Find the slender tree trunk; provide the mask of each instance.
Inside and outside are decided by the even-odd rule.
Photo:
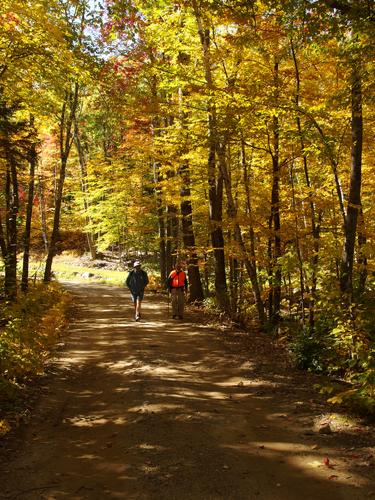
[[[195,237],[193,227],[192,214],[193,216],[192,206],[190,196],[190,178],[189,165],[186,160],[180,167],[180,175],[182,180],[181,197],[181,207],[180,207],[182,219],[182,234],[185,251],[188,253],[188,266],[189,288],[189,300],[192,302],[202,302],[204,298],[203,289],[199,270],[197,254],[195,248]]]
[[[31,147],[29,162],[30,167],[29,171],[28,194],[25,225],[24,240],[23,264],[22,271],[21,290],[25,292],[28,290],[29,272],[30,248],[30,241],[32,218],[34,197],[35,175],[37,160],[36,144],[34,142]],[[31,125],[33,125],[33,117],[31,120]]]
[[[255,264],[249,259],[247,251],[243,238],[241,229],[237,219],[237,211],[232,192],[230,178],[225,157],[225,148],[223,145],[219,151],[219,164],[222,176],[224,181],[227,197],[228,215],[234,224],[234,240],[238,243],[242,253],[242,257],[252,285],[254,299],[257,309],[260,324],[264,326],[265,322],[264,306],[262,300],[256,272]]]
[[[160,178],[159,177],[159,166],[155,161],[153,165],[154,174],[155,194],[158,220],[159,240],[159,262],[161,283],[164,285],[166,282],[168,269],[167,265],[166,250],[166,234],[165,213],[163,204],[162,195],[159,185]]]
[[[59,235],[60,218],[67,163],[71,148],[74,139],[73,126],[78,103],[78,83],[75,83],[72,91],[67,95],[67,99],[63,105],[60,124],[60,170],[57,184],[56,199],[55,204],[53,225],[47,257],[45,265],[44,278],[44,282],[47,283],[51,281],[52,267],[52,262],[57,250],[57,246]]]
[[[174,205],[168,205],[167,210],[167,234],[166,257],[167,267],[168,273],[174,268],[176,263],[179,252],[178,230],[178,226],[177,209]]]
[[[365,230],[365,226],[363,210],[361,208],[360,216],[360,220],[358,234],[358,256],[359,276],[358,291],[359,295],[363,294],[365,290],[368,273],[367,268],[367,259],[366,254],[364,250],[364,246],[366,245],[367,240]]]
[[[310,215],[311,227],[313,238],[313,249],[311,261],[312,268],[311,281],[311,291],[309,301],[309,328],[311,333],[313,332],[315,325],[315,310],[317,283],[317,276],[319,259],[320,241],[320,229],[322,214],[321,210],[317,219],[315,205],[312,198],[312,188],[309,171],[307,157],[305,153],[305,146],[300,116],[297,115],[296,121],[302,156],[304,173],[306,184],[309,190],[309,197]],[[298,62],[293,43],[291,40],[291,46],[294,63],[296,80],[296,88],[295,101],[297,109],[298,109],[300,101],[300,76]],[[342,204],[342,195],[341,188],[338,181],[337,168],[334,167],[336,188],[339,196],[339,200]]]
[[[44,279],[45,283],[51,282],[52,266],[53,259],[57,251],[57,245],[59,237],[59,229],[61,208],[62,204],[63,190],[65,179],[66,172],[67,158],[63,157],[61,160],[60,170],[60,174],[58,182],[57,193],[54,211],[53,227],[52,232],[50,239],[50,243],[45,266]]]
[[[353,291],[353,272],[354,252],[357,229],[358,218],[361,208],[361,180],[362,158],[363,127],[362,106],[361,71],[359,59],[352,62],[352,83],[351,92],[352,100],[351,104],[352,108],[352,142],[351,171],[346,221],[345,228],[345,238],[341,263],[340,286],[342,292],[351,296]]]
[[[246,197],[246,208],[250,219],[249,230],[249,265],[245,267],[250,271],[253,278],[251,280],[254,285],[254,299],[260,303],[257,305],[258,313],[262,319],[261,323],[265,323],[265,309],[261,294],[261,287],[259,283],[257,270],[255,248],[255,236],[253,224],[253,214],[250,190],[250,180],[248,171],[246,153],[244,140],[242,138],[241,143],[241,160]],[[251,270],[249,266],[251,266]]]
[[[300,292],[301,314],[302,324],[305,324],[305,294],[304,269],[303,260],[300,242],[298,222],[298,213],[296,203],[294,180],[293,163],[290,170],[290,176],[292,191],[292,206],[294,215],[295,223],[295,245],[298,261],[299,274],[300,288]]]
[[[158,220],[159,242],[159,262],[161,283],[164,285],[170,270],[170,263],[167,258],[167,227],[168,223],[166,219],[166,211],[161,188],[160,185],[162,178],[160,174],[160,165],[154,158],[153,163],[154,192],[155,194]],[[152,120],[152,134],[154,145],[160,134],[160,119],[158,114],[159,110],[157,80],[155,76],[153,76],[150,83],[151,89],[151,95],[154,114]],[[151,52],[150,57],[153,62],[153,55]]]
[[[224,310],[228,310],[229,303],[227,290],[225,265],[224,242],[224,238],[222,228],[222,209],[223,179],[219,174],[217,181],[210,176],[209,200],[210,198],[210,224],[211,242],[213,247],[215,266],[215,287],[216,297],[219,308]]]
[[[216,151],[218,146],[217,135],[217,123],[215,106],[210,97],[207,104],[208,126],[208,190],[211,240],[213,248],[215,263],[215,285],[216,299],[219,307],[223,310],[228,310],[229,304],[226,277],[224,245],[224,239],[222,227],[223,180],[221,174],[217,172],[216,159]],[[213,92],[213,86],[210,51],[210,30],[204,26],[197,0],[193,0],[192,4],[202,48],[203,64],[207,88]]]
[[[88,227],[91,221],[88,214],[89,204],[88,198],[89,192],[88,193],[87,173],[86,160],[80,137],[78,123],[76,115],[74,118],[74,137],[75,143],[79,158],[81,178],[81,188],[83,196],[83,201],[85,213],[86,224]],[[91,230],[86,230],[87,241],[90,253],[92,259],[95,260],[97,256],[95,237]]]
[[[17,245],[18,241],[17,224],[17,219],[19,211],[18,184],[17,169],[14,155],[7,132],[6,133],[7,141],[6,139],[5,151],[7,163],[6,185],[7,211],[6,217],[7,219],[7,256],[5,262],[5,270],[4,285],[5,295],[8,300],[14,301],[17,297]]]
[[[43,179],[42,174],[39,174],[38,176],[37,191],[38,189],[39,204],[40,222],[42,237],[44,245],[45,254],[49,253],[48,252],[48,242],[47,229],[46,210],[46,206],[44,194],[44,190]]]
[[[0,249],[4,263],[6,261],[7,255],[7,245],[6,238],[4,233],[3,224],[1,216],[1,210],[0,213]]]
[[[179,170],[179,174],[182,184],[180,193],[181,197],[181,202],[180,206],[182,234],[184,249],[188,256],[189,297],[189,302],[203,303],[204,295],[198,262],[193,224],[193,211],[191,199],[191,187],[190,168],[188,160],[182,160]],[[181,87],[179,90],[179,118],[182,130],[186,132],[186,115],[183,111],[182,105],[183,103],[183,95]],[[187,152],[187,148],[184,144],[184,138],[181,137],[182,146],[179,154],[182,156]]]
[[[272,184],[271,203],[270,226],[271,232],[269,246],[269,251],[271,274],[270,272],[271,281],[270,285],[271,287],[270,294],[271,300],[269,312],[269,318],[272,324],[277,324],[280,318],[281,290],[282,275],[279,260],[282,254],[281,248],[280,221],[280,178],[281,172],[279,154],[279,118],[274,114],[272,129],[273,139],[272,162]],[[279,64],[276,59],[274,66],[275,92],[275,99],[277,104],[279,96]]]

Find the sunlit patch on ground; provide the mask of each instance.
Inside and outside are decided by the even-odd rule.
[[[132,408],[128,410],[129,412],[140,413],[149,413],[147,412],[154,413],[169,412],[171,411],[182,410],[184,407],[180,405],[172,404],[153,404],[145,403],[145,404],[135,407]]]
[[[165,447],[147,443],[140,443],[137,447],[142,450],[153,451],[162,451],[167,449]]]
[[[92,427],[94,426],[108,424],[109,420],[103,417],[87,416],[78,416],[70,418],[66,418],[62,421],[65,423],[68,423],[73,426],[80,427]]]
[[[146,465],[141,465],[140,468],[145,474],[157,474],[160,469],[159,467],[145,464]]]
[[[110,362],[106,362],[98,363],[97,367],[113,370],[130,370],[130,371],[135,368],[139,367],[140,363],[136,360],[126,361],[128,360],[119,360],[121,361]]]
[[[79,415],[75,417],[68,417],[64,418],[63,422],[71,425],[77,427],[91,427],[100,426],[108,424],[122,425],[126,423],[127,419],[123,417],[107,418],[103,416],[87,415]]]

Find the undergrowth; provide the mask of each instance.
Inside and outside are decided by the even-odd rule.
[[[66,323],[66,313],[70,300],[69,295],[55,283],[48,285],[38,284],[30,289],[28,293],[20,296],[16,303],[7,303],[3,305],[0,332],[0,403],[3,407],[16,400],[21,393],[24,384],[37,375],[42,373],[47,359],[62,329]],[[0,434],[8,429],[6,423],[0,420]]]
[[[375,337],[374,324],[370,312],[374,310],[375,302],[375,297],[367,297],[360,303],[353,303],[348,306],[340,295],[335,296],[331,293],[329,299],[321,301],[313,331],[308,326],[304,326],[295,332],[291,347],[295,362],[299,368],[326,375],[343,383],[339,384],[333,382],[322,386],[321,391],[329,397],[328,401],[334,404],[346,404],[354,409],[366,414],[375,415]]]

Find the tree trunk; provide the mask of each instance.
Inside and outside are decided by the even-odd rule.
[[[60,170],[60,174],[58,182],[55,206],[54,211],[53,227],[45,266],[44,278],[44,282],[47,283],[51,281],[52,269],[52,265],[53,259],[57,252],[57,245],[59,237],[59,231],[60,217],[63,193],[63,190],[66,172],[67,158],[63,157],[61,160]]]
[[[360,62],[358,59],[353,61],[352,66],[352,72],[351,93],[352,99],[351,103],[352,109],[352,121],[351,125],[352,131],[352,142],[351,171],[347,210],[345,228],[345,238],[341,263],[340,286],[342,292],[351,296],[353,291],[353,272],[354,252],[357,229],[358,216],[361,209],[361,180],[362,158],[363,125],[362,108],[362,96],[360,66]]]
[[[252,283],[254,295],[261,324],[264,324],[266,319],[264,305],[261,294],[261,288],[259,283],[257,270],[255,250],[255,237],[252,216],[252,207],[250,189],[250,184],[244,140],[242,138],[241,143],[241,160],[246,197],[246,208],[250,219],[249,228],[249,263],[245,265]],[[244,241],[243,244],[245,246]]]
[[[39,205],[40,221],[42,237],[44,245],[45,254],[47,254],[49,245],[48,242],[47,230],[46,209],[46,205],[45,201],[44,192],[43,179],[42,174],[38,174],[38,181],[37,186],[39,201]]]
[[[297,115],[296,121],[302,156],[306,184],[309,190],[310,219],[313,238],[313,252],[311,260],[312,269],[311,282],[311,291],[309,301],[309,329],[311,334],[314,330],[315,326],[315,310],[317,283],[317,276],[319,259],[320,241],[320,228],[322,216],[321,210],[317,219],[315,205],[312,198],[312,189],[307,159],[305,152],[305,147],[300,116]],[[293,43],[291,39],[291,47],[295,70],[296,86],[295,102],[298,111],[300,94],[300,76],[298,63]],[[334,167],[335,177],[336,189],[339,196],[340,206],[342,205],[342,195],[340,186],[338,182],[337,169]]]
[[[29,162],[30,168],[29,172],[28,193],[25,227],[24,238],[24,243],[23,264],[22,271],[21,290],[25,292],[28,290],[29,272],[30,246],[30,241],[33,207],[34,197],[35,175],[37,160],[36,144],[34,142],[31,146]],[[33,119],[31,119],[31,125],[33,125]]]
[[[17,229],[17,219],[19,211],[18,182],[16,163],[13,151],[8,136],[7,138],[5,148],[6,159],[7,163],[6,186],[7,211],[6,216],[6,222],[7,232],[6,236],[7,242],[7,249],[5,263],[4,289],[6,298],[12,301],[16,300],[17,296],[17,242],[18,238]]]
[[[298,261],[300,288],[301,317],[303,326],[305,323],[305,293],[304,270],[303,260],[300,242],[298,222],[298,213],[295,194],[295,190],[294,173],[293,168],[294,166],[292,162],[290,170],[290,179],[292,190],[292,206],[294,215],[295,223],[295,245]],[[292,294],[290,289],[290,301],[292,298]]]
[[[358,258],[359,274],[358,293],[359,295],[363,294],[365,290],[368,273],[367,268],[367,259],[366,254],[364,251],[364,247],[367,241],[365,229],[365,226],[363,210],[361,208],[358,235]]]
[[[3,224],[1,216],[1,210],[0,213],[0,249],[4,263],[7,257],[7,247],[6,238],[4,233]]]
[[[160,188],[158,187],[159,177],[158,170],[158,166],[156,162],[154,162],[154,172],[155,192],[157,211],[158,219],[159,241],[159,259],[160,275],[162,286],[166,283],[168,268],[167,269],[166,246],[166,234],[165,213],[163,205],[162,197]]]
[[[282,254],[281,250],[280,221],[280,177],[281,173],[279,155],[279,120],[276,114],[273,118],[272,130],[273,138],[272,163],[272,182],[271,205],[271,212],[269,222],[271,232],[269,244],[270,272],[270,299],[269,318],[271,323],[276,324],[280,318],[281,292],[281,287],[282,275],[280,265],[278,261]],[[275,99],[277,104],[279,91],[278,87],[279,83],[279,66],[278,61],[275,61],[274,70]]]
[[[207,164],[208,172],[208,183],[209,213],[210,231],[215,263],[215,290],[217,303],[220,309],[228,311],[229,305],[226,277],[224,243],[224,239],[222,227],[223,180],[221,174],[217,172],[216,160],[217,140],[217,125],[215,105],[210,97],[207,103],[208,129],[208,160]],[[197,1],[193,0],[192,4],[202,48],[203,64],[206,83],[209,90],[213,91],[212,71],[211,67],[210,46],[210,29],[204,27],[199,7]]]
[[[72,130],[78,103],[78,83],[75,83],[72,91],[68,95],[63,105],[60,124],[60,170],[57,185],[56,196],[53,225],[48,252],[45,265],[44,278],[44,282],[47,283],[51,281],[52,267],[52,262],[57,250],[57,244],[59,236],[59,232],[60,218],[66,170],[68,159],[74,137]]]
[[[185,251],[188,253],[188,266],[189,288],[189,298],[190,302],[202,302],[204,298],[203,290],[198,263],[198,259],[195,248],[195,237],[193,228],[192,213],[192,206],[190,198],[190,175],[188,162],[186,161],[180,166],[180,175],[182,180],[181,197],[181,207],[180,207],[182,219],[182,234]]]
[[[204,293],[200,274],[196,249],[195,237],[193,225],[193,212],[191,198],[191,187],[190,168],[188,160],[182,160],[179,170],[179,174],[182,184],[180,193],[181,197],[181,202],[180,206],[182,234],[184,250],[188,257],[189,298],[189,302],[201,303],[204,299]],[[186,115],[183,111],[182,105],[183,103],[183,93],[181,88],[179,88],[179,118],[182,130],[186,132]],[[181,137],[182,146],[179,153],[182,157],[187,152],[187,148],[184,144],[184,137]]]
[[[246,247],[242,236],[242,232],[239,224],[237,221],[237,211],[232,192],[230,178],[225,157],[225,148],[223,145],[219,151],[219,164],[226,190],[228,210],[228,215],[234,224],[234,240],[238,243],[242,253],[242,257],[252,285],[254,299],[257,309],[259,321],[261,325],[265,324],[264,306],[262,300],[256,272],[255,264],[249,259]]]
[[[175,266],[177,260],[178,252],[178,225],[177,210],[174,205],[167,205],[167,222],[166,227],[167,231],[166,252],[167,275]]]
[[[87,171],[85,154],[82,145],[79,132],[78,122],[76,117],[74,117],[74,137],[75,143],[79,158],[81,177],[81,188],[83,196],[83,201],[85,213],[86,225],[89,225],[91,221],[88,213],[89,205],[88,196]],[[97,255],[95,239],[95,235],[90,230],[86,230],[87,241],[91,257],[94,261],[96,259]]]

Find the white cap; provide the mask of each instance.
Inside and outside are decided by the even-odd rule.
[[[133,265],[133,267],[136,267],[141,266],[141,262],[138,260],[136,260]]]

